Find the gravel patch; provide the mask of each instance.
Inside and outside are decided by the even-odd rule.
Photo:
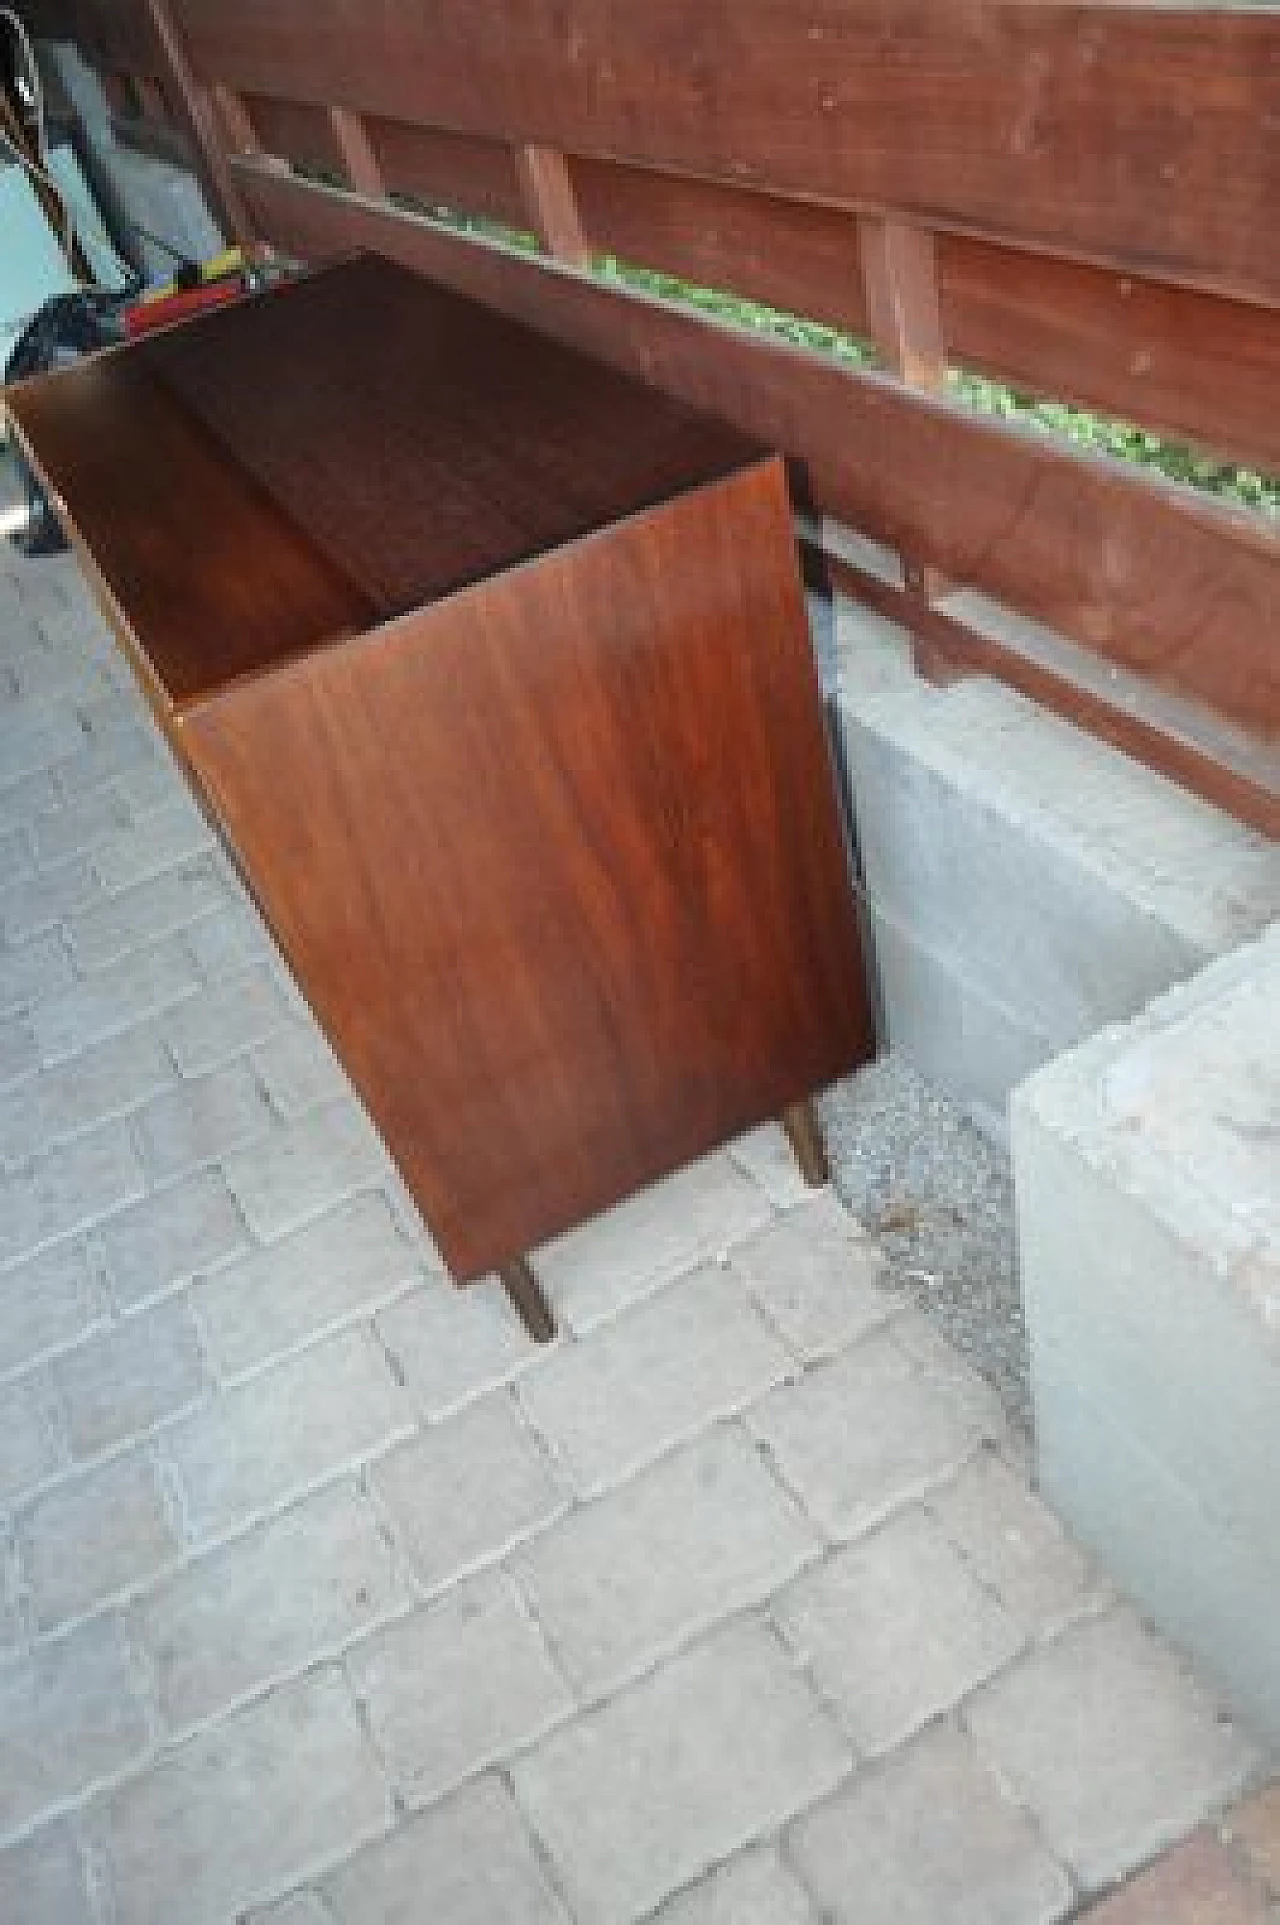
[[[1013,1422],[1026,1434],[1031,1427],[1027,1340],[1017,1276],[1013,1186],[1009,1159],[958,1107],[892,1052],[829,1091],[820,1105],[837,1193],[881,1245],[889,1265],[889,1281],[936,1321],[942,1332],[997,1390]]]

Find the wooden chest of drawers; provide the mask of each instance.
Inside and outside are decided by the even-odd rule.
[[[863,968],[781,463],[718,424],[391,265],[364,257],[9,393],[9,414],[80,550],[160,722],[224,835],[275,937],[460,1282],[509,1265],[543,1241],[847,1071],[871,1048]]]

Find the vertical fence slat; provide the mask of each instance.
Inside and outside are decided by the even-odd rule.
[[[330,120],[338,150],[351,187],[358,193],[373,199],[383,199],[386,195],[386,183],[363,120],[359,115],[335,106],[330,108]]]
[[[565,263],[580,266],[588,263],[592,251],[583,230],[575,193],[565,158],[558,150],[534,145],[523,145],[516,150],[517,171],[530,222],[547,252]]]

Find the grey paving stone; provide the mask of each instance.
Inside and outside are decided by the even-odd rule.
[[[0,1012],[9,1012],[27,1007],[39,999],[66,987],[72,980],[73,975],[70,957],[59,933],[53,930],[12,946],[0,947]]]
[[[878,1770],[861,1772],[831,1800],[796,1824],[791,1839],[792,1856],[829,1918],[857,1925],[873,1920],[900,1925],[1050,1925],[1069,1908],[1073,1897],[1068,1878],[1042,1845],[1024,1814],[1009,1803],[964,1736],[946,1725],[928,1732]]]
[[[726,1250],[768,1220],[772,1212],[762,1192],[722,1153],[717,1153],[643,1191],[588,1224],[555,1241],[538,1254],[539,1271],[560,1315],[575,1329],[583,1330],[615,1314],[621,1307]]]
[[[86,971],[98,970],[221,909],[228,901],[228,885],[216,863],[208,855],[96,902],[91,909],[71,919],[68,932],[77,963]]]
[[[134,953],[36,1005],[31,1021],[46,1064],[79,1055],[96,1043],[124,1032],[162,1011],[167,1025],[175,1007],[192,996],[199,982],[194,965],[181,937],[170,937]]]
[[[947,1709],[1011,1659],[1022,1643],[1022,1631],[995,1599],[982,1590],[936,1524],[916,1510],[894,1520],[799,1579],[773,1608],[787,1641],[810,1666],[823,1691],[838,1707],[860,1753],[877,1753],[891,1749],[936,1714]]]
[[[768,1595],[815,1555],[821,1541],[740,1430],[722,1426],[596,1502],[574,1511],[513,1558],[513,1568],[528,1590],[556,1654],[585,1695],[594,1696],[729,1613]]]
[[[144,1026],[90,1048],[0,1096],[0,1161],[11,1163],[30,1156],[34,1149],[51,1149],[125,1115],[174,1082],[174,1074],[155,1037]]]
[[[377,1193],[359,1196],[282,1240],[251,1252],[195,1287],[194,1302],[211,1354],[222,1373],[231,1377],[373,1312],[400,1294],[420,1272],[417,1253],[397,1228],[386,1199]]]
[[[730,1266],[743,1280],[796,1355],[811,1360],[832,1354],[889,1319],[898,1302],[877,1284],[884,1270],[883,1257],[829,1189],[798,1204],[787,1216],[736,1247]]]
[[[73,856],[87,854],[100,842],[108,840],[129,824],[131,817],[124,795],[113,788],[74,796],[33,816],[29,833],[40,866],[54,865]]]
[[[37,1252],[45,1245],[119,1211],[144,1194],[145,1184],[127,1127],[112,1122],[40,1157],[31,1168],[0,1177],[0,1267]]]
[[[343,1332],[227,1391],[165,1434],[165,1456],[179,1492],[186,1529],[196,1543],[229,1533],[383,1450],[412,1428],[412,1412],[403,1390],[394,1381],[382,1351],[365,1328]]]
[[[517,1799],[550,1850],[574,1909],[588,1920],[622,1921],[634,1918],[714,1864],[830,1791],[848,1769],[849,1751],[772,1638],[756,1625],[732,1626],[591,1713],[552,1734],[511,1768]]]
[[[836,1537],[853,1537],[955,1470],[979,1442],[980,1429],[925,1380],[888,1334],[875,1333],[831,1362],[813,1369],[801,1382],[776,1389],[750,1412],[749,1421],[812,1516]]]
[[[193,1726],[259,1689],[336,1651],[409,1601],[409,1592],[374,1511],[352,1481],[344,1480],[175,1574],[136,1606],[132,1620],[137,1638],[148,1655],[160,1710],[173,1731]]]
[[[4,1421],[0,1426],[0,1508],[11,1508],[53,1476],[66,1463],[66,1451],[56,1422],[56,1406],[45,1374],[37,1372],[6,1385],[3,1392]]]
[[[103,1602],[149,1581],[180,1556],[181,1547],[167,1514],[152,1463],[144,1453],[138,1451],[96,1467],[47,1490],[19,1522],[19,1536],[31,1591],[31,1606],[37,1624],[44,1630],[82,1615]]]
[[[102,1325],[109,1311],[105,1296],[90,1267],[83,1244],[65,1241],[17,1267],[0,1272],[0,1376],[25,1369],[45,1354],[77,1342]]]
[[[413,1925],[520,1925],[570,1925],[569,1916],[547,1880],[523,1824],[506,1790],[493,1778],[483,1778],[467,1786],[433,1810],[398,1827],[386,1839],[365,1849],[325,1881],[323,1888],[330,1907],[324,1925]]]
[[[84,747],[84,736],[79,719],[71,705],[58,701],[31,701],[16,705],[6,713],[0,713],[0,769],[4,769],[6,785],[15,785],[24,777],[48,769]]]
[[[148,1727],[127,1645],[117,1620],[100,1619],[59,1640],[0,1662],[0,1838],[14,1834],[53,1807],[121,1771],[146,1750]]]
[[[240,1911],[286,1889],[384,1829],[389,1815],[385,1787],[343,1684],[332,1671],[320,1671],[282,1689],[185,1744],[158,1767],[101,1798],[87,1822],[105,1857],[119,1915],[134,1925],[224,1925]]]
[[[0,823],[7,828],[17,825],[28,825],[44,810],[57,805],[62,796],[50,766],[46,766],[25,774],[12,771],[0,758]]]
[[[98,1236],[115,1301],[124,1308],[134,1308],[200,1276],[215,1272],[249,1249],[250,1241],[246,1227],[222,1178],[207,1172],[154,1193],[140,1205],[117,1217]]]
[[[999,1394],[992,1384],[978,1373],[948,1340],[932,1317],[914,1307],[903,1310],[893,1321],[892,1338],[917,1365],[925,1381],[953,1407],[987,1443],[998,1446],[1012,1460],[1024,1447],[1024,1440],[1012,1431]]]
[[[23,1601],[24,1582],[19,1561],[16,1542],[10,1526],[0,1526],[0,1657],[25,1642],[27,1631]]]
[[[266,1039],[285,1019],[288,1007],[271,973],[262,965],[206,988],[164,1019],[164,1037],[184,1075],[196,1075],[207,1072]]]
[[[726,1147],[730,1159],[756,1182],[776,1210],[784,1211],[812,1197],[813,1193],[801,1174],[789,1142],[780,1124],[768,1123],[739,1137]]]
[[[255,1909],[244,1915],[243,1925],[334,1925],[334,1915],[331,1909],[311,1892],[293,1894],[278,1903]]]
[[[532,1346],[504,1291],[494,1280],[459,1290],[447,1278],[435,1277],[377,1317],[380,1338],[396,1360],[417,1407],[436,1420],[506,1382],[534,1364],[547,1362],[547,1353]]]
[[[224,1167],[229,1184],[254,1234],[267,1242],[289,1234],[348,1196],[379,1183],[387,1163],[386,1154],[362,1109],[352,1098],[280,1128],[270,1140],[226,1159]]]
[[[250,971],[255,980],[279,965],[277,955],[268,934],[249,901],[232,897],[226,907],[190,926],[186,933],[186,944],[204,980],[211,985],[237,991],[238,981]],[[268,1000],[264,1019],[267,1035],[275,1024],[274,1005]],[[254,1005],[251,996],[249,1009],[240,1013],[251,1029],[259,1026],[253,1015]],[[211,1030],[207,1013],[201,1020],[205,1031],[204,1044],[217,1050],[216,1042],[210,1044]],[[230,1053],[235,1054],[242,1045],[238,1040]]]
[[[538,1736],[572,1708],[572,1695],[552,1662],[543,1639],[505,1574],[491,1571],[453,1588],[440,1600],[374,1635],[349,1652],[345,1664],[353,1688],[366,1710],[372,1734],[398,1787],[413,1799],[426,1804]]]
[[[73,1841],[66,1826],[54,1825],[0,1854],[0,1917],[10,1925],[96,1925],[90,1909],[82,1867]]]
[[[287,1120],[292,1120],[352,1092],[347,1079],[320,1031],[308,1023],[289,1023],[252,1053],[252,1063],[276,1110]]]
[[[1042,1634],[1111,1598],[1111,1589],[1051,1511],[999,1458],[985,1451],[972,1460],[955,1481],[932,1492],[926,1506],[983,1584],[996,1592],[1013,1618],[1029,1633]]]
[[[370,1479],[394,1522],[425,1585],[434,1590],[468,1570],[496,1559],[521,1539],[540,1529],[565,1508],[567,1500],[505,1392],[497,1392],[433,1427],[371,1468]]]
[[[1117,1878],[1188,1832],[1208,1812],[1222,1805],[1258,1765],[1258,1753],[1247,1736],[1218,1713],[1213,1701],[1160,1642],[1127,1609],[1077,1625],[1052,1644],[1037,1649],[973,1700],[966,1715],[979,1749],[1034,1813],[1045,1839],[1090,1888]]]
[[[654,1925],[815,1925],[815,1915],[806,1892],[773,1848],[752,1848],[661,1908]]]
[[[15,1017],[0,1017],[0,1091],[21,1079],[29,1079],[39,1065],[40,1053],[32,1027],[26,1019]]]
[[[791,1361],[735,1279],[723,1270],[706,1268],[690,1274],[575,1344],[564,1346],[520,1382],[517,1393],[524,1408],[575,1486],[586,1495],[605,1488],[715,1419],[753,1401],[785,1376]]]
[[[119,891],[179,866],[208,849],[212,840],[210,831],[194,803],[178,788],[172,801],[98,846],[93,855],[93,866],[107,890]]]
[[[157,1184],[172,1180],[200,1166],[215,1162],[263,1137],[275,1123],[263,1093],[247,1064],[236,1062],[199,1079],[186,1080],[153,1099],[134,1119],[135,1136],[148,1177]]]
[[[31,876],[33,865],[32,858],[26,834],[17,827],[0,831],[0,890]]]
[[[34,937],[84,911],[101,895],[100,886],[88,859],[78,857],[53,869],[41,871],[23,881],[6,887],[0,901],[0,933],[9,944],[16,944]]]
[[[185,1303],[173,1299],[120,1321],[53,1361],[48,1374],[61,1403],[65,1430],[74,1457],[90,1458],[129,1440],[197,1403],[209,1387],[193,1319]]]

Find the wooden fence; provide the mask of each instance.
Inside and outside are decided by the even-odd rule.
[[[397,258],[721,414],[788,453],[811,508],[893,554],[891,566],[836,560],[845,585],[912,629],[932,672],[996,674],[1274,835],[1280,828],[1280,524],[1022,426],[974,414],[948,386],[951,365],[1110,414],[1265,471],[1280,471],[1280,10],[1044,0],[414,0],[45,0],[27,10],[42,35],[74,39],[105,78],[122,132],[162,146],[183,130],[229,227],[307,260],[367,245]],[[869,336],[879,365],[855,366],[597,278],[591,262],[605,253]],[[406,209],[406,199],[534,231],[537,252],[459,231]]]

